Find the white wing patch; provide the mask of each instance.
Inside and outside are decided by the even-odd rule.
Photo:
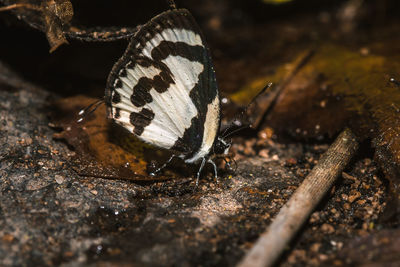
[[[202,41],[200,35],[197,34],[192,31],[184,29],[166,29],[161,32],[162,33],[157,33],[144,47],[142,53],[146,56],[150,58],[151,58],[151,53],[152,49],[158,46],[164,40],[172,42],[183,42],[189,45],[193,46],[200,45],[198,46],[203,46]]]
[[[153,66],[145,67],[136,64],[134,69],[126,68],[127,73],[127,77],[122,77],[118,78],[122,81],[122,88],[116,88],[115,91],[121,95],[121,102],[117,103],[113,105],[113,111],[114,115],[117,107],[122,110],[120,111],[135,112],[140,112],[142,108],[138,108],[132,104],[130,98],[133,92],[133,88],[141,77],[146,77],[151,79],[158,75],[161,71]],[[129,122],[129,113],[127,119]],[[121,113],[121,117],[123,117],[123,113]]]
[[[138,82],[139,78],[146,77],[152,79],[160,73],[160,69],[151,66],[145,67],[136,64],[133,69],[126,68],[127,77],[119,77],[122,83],[122,87],[114,89],[121,97],[121,101],[113,105],[113,114],[115,114],[117,108],[120,109],[120,116],[116,121],[131,132],[135,129],[130,122],[130,113],[133,112],[139,113],[144,108],[151,110],[154,114],[154,118],[149,125],[145,127],[143,132],[139,137],[145,142],[165,148],[171,148],[179,138],[183,137],[185,130],[191,126],[191,120],[199,114],[189,94],[199,81],[199,75],[203,72],[204,68],[202,63],[195,61],[191,61],[183,57],[170,55],[162,61],[169,69],[175,83],[170,85],[167,91],[159,93],[154,89],[150,89],[149,93],[152,97],[153,101],[144,105],[143,107],[137,107],[133,105],[130,98],[133,92],[133,88]],[[165,29],[161,33],[157,33],[150,41],[146,43],[141,53],[143,55],[150,58],[152,50],[156,47],[164,40],[174,42],[183,42],[192,46],[203,46],[200,36],[192,31],[183,29]]]
[[[121,110],[120,113],[120,118],[118,120],[118,124],[122,125],[125,128],[129,131],[132,132],[134,128],[132,124],[130,122],[130,115],[131,113],[124,110]]]
[[[200,62],[195,62],[179,56],[169,56],[163,61],[170,69],[174,78],[175,84],[171,84],[167,91],[161,94],[152,89],[150,91],[154,101],[146,105],[150,109],[154,112],[155,116],[150,125],[146,127],[140,137],[144,140],[162,147],[169,148],[173,146],[178,138],[183,136],[186,129],[190,127],[192,119],[197,116],[198,112],[189,94],[197,83],[199,75],[203,70],[204,66]]]
[[[219,115],[220,107],[219,98],[217,94],[212,103],[208,104],[207,109],[206,119],[204,125],[204,129],[202,143],[200,148],[198,152],[191,158],[184,161],[187,163],[194,163],[200,159],[208,155],[216,137],[218,131],[219,123]]]

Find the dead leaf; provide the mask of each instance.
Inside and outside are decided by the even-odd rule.
[[[334,137],[343,127],[348,126],[357,134],[360,140],[371,139],[375,150],[375,156],[390,183],[391,200],[395,202],[391,211],[386,211],[391,214],[400,214],[400,179],[400,87],[394,83],[390,82],[391,78],[397,79],[400,72],[400,64],[393,60],[380,55],[366,54],[333,44],[324,44],[319,47],[313,56],[298,72],[284,88],[273,109],[267,116],[263,126],[270,126],[281,133],[285,133],[297,138],[315,138],[319,139],[325,136]],[[266,80],[278,83],[282,83],[290,71],[290,66],[296,66],[296,60],[284,67],[280,67],[275,74],[258,79],[243,88],[233,99],[239,99],[245,92],[249,96],[259,87],[260,81]],[[257,116],[266,116],[258,111]]]
[[[127,179],[138,181],[147,181],[171,179],[171,176],[162,175],[154,177],[148,175],[147,170],[147,166],[152,159],[158,159],[161,163],[165,159],[166,155],[162,151],[153,149],[136,138],[127,131],[112,123],[106,119],[106,110],[104,105],[100,106],[96,111],[86,116],[81,123],[77,123],[79,111],[97,100],[95,99],[82,96],[76,96],[58,100],[54,106],[57,108],[53,114],[53,123],[55,127],[61,127],[63,131],[54,135],[56,139],[64,139],[68,144],[74,148],[76,154],[73,158],[71,165],[80,175],[85,176]]]

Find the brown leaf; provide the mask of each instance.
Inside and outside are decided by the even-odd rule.
[[[172,178],[168,176],[162,176],[153,177],[149,176],[146,170],[147,164],[154,158],[162,160],[166,156],[159,150],[154,150],[133,136],[134,135],[107,120],[105,114],[106,110],[104,105],[100,106],[96,111],[87,115],[81,123],[77,123],[79,111],[97,100],[82,95],[58,100],[54,105],[57,109],[53,114],[54,127],[60,127],[64,130],[60,133],[56,133],[54,137],[58,139],[63,139],[74,148],[76,154],[73,158],[72,166],[81,176],[86,176],[129,179],[138,181],[161,180]]]
[[[297,138],[316,138],[326,136],[332,137],[345,126],[350,127],[358,136],[362,140],[371,139],[375,149],[375,156],[390,183],[391,198],[395,203],[390,214],[400,214],[400,201],[398,197],[400,190],[400,86],[390,82],[393,73],[400,73],[400,64],[390,58],[351,50],[344,47],[331,44],[326,44],[319,47],[313,56],[298,72],[284,88],[273,109],[267,116],[264,125],[271,127],[281,133],[288,133]],[[273,75],[255,81],[241,91],[236,97],[240,94],[254,92],[261,80],[280,83],[292,72],[281,68]],[[295,66],[296,60],[288,65]],[[260,117],[266,114],[255,113]]]

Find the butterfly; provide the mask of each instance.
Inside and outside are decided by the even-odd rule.
[[[197,185],[202,170],[207,162],[213,166],[215,175],[217,179],[217,167],[214,162],[215,156],[228,153],[231,143],[224,139],[219,133],[221,117],[220,97],[215,74],[209,50],[200,30],[192,15],[185,9],[174,9],[161,13],[142,26],[132,38],[124,54],[113,67],[108,79],[105,94],[105,101],[109,118],[129,131],[146,143],[172,152],[172,156],[162,168],[175,157],[183,159],[185,163],[200,165],[197,175]]]

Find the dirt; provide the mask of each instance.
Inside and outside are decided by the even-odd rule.
[[[121,179],[84,178],[71,169],[71,159],[74,154],[67,145],[52,138],[54,131],[48,125],[46,102],[50,95],[43,91],[29,87],[5,90],[1,96],[2,143],[1,178],[1,237],[1,265],[17,265],[27,263],[41,265],[52,265],[64,263],[79,265],[110,263],[117,264],[135,262],[139,264],[157,265],[161,262],[167,262],[171,265],[234,265],[250,247],[318,160],[319,156],[327,149],[328,144],[309,145],[280,143],[271,138],[235,139],[232,150],[236,152],[237,172],[221,174],[219,182],[214,180],[210,169],[196,189],[193,177],[143,184]],[[303,264],[319,264],[333,260],[343,260],[342,251],[355,236],[364,236],[378,232],[381,227],[378,218],[385,204],[385,187],[375,163],[368,157],[358,157],[315,212],[288,254],[281,263],[285,266]]]

